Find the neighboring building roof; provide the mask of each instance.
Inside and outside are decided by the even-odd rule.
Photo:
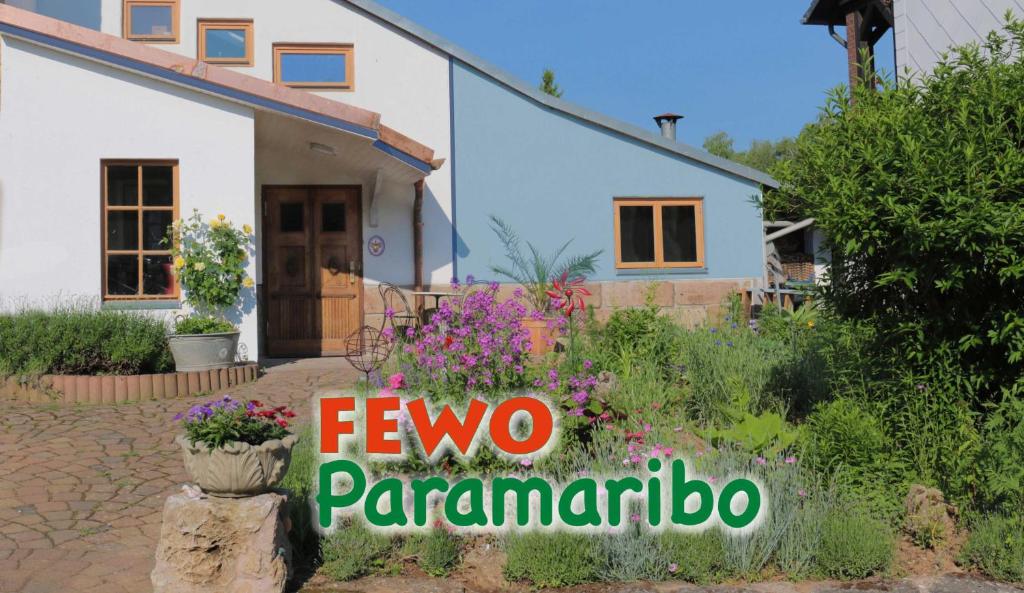
[[[370,139],[374,147],[427,174],[441,164],[433,161],[433,150],[381,124],[377,113],[226,69],[214,66],[173,53],[9,6],[0,3],[0,33],[44,45],[172,83],[215,95],[259,109],[281,113]]]
[[[809,25],[840,25],[845,24],[845,18],[848,11],[840,9],[839,5],[846,1],[844,0],[813,0],[810,6],[801,19],[802,24]]]
[[[891,6],[891,0],[813,0],[810,6],[802,18],[801,23],[807,25],[827,25],[837,26],[846,24],[846,15],[854,10],[864,10],[869,6],[873,6],[877,11],[871,15],[880,23],[884,22],[891,26],[893,21]]]
[[[713,155],[695,147],[665,138],[661,135],[598,113],[546,94],[404,17],[370,0],[334,0],[346,3],[415,37],[494,79],[505,86],[530,99],[547,107],[606,129],[632,138],[666,151],[760,184],[774,188],[778,188],[778,182],[766,173]]]

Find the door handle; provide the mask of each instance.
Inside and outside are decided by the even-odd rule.
[[[356,285],[356,278],[359,271],[360,266],[358,260],[350,260],[349,265],[349,280],[351,285]]]

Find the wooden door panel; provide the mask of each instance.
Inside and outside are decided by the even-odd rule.
[[[360,328],[362,319],[361,238],[360,191],[349,188],[319,188],[314,190],[313,204],[316,233],[316,247],[317,277],[320,300],[320,327],[323,352],[333,354],[344,353],[346,338]]]
[[[344,355],[346,338],[362,325],[361,190],[357,187],[268,187],[264,189],[265,211],[265,253],[267,325],[267,349],[270,356]]]

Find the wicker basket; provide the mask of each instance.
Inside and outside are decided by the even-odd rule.
[[[814,269],[814,259],[813,255],[801,253],[791,253],[787,254],[780,254],[779,258],[782,265],[783,271],[789,281],[808,282],[813,281],[815,272]]]

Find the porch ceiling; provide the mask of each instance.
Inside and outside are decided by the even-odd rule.
[[[356,178],[360,180],[373,180],[379,171],[389,181],[404,184],[411,184],[425,177],[425,172],[398,159],[379,149],[374,140],[317,125],[313,123],[266,112],[258,112],[256,116],[255,137],[257,153],[271,154],[276,159],[283,159],[296,169],[291,174],[295,183],[308,181],[304,176],[312,177],[313,170],[326,167],[336,170],[341,176]]]

